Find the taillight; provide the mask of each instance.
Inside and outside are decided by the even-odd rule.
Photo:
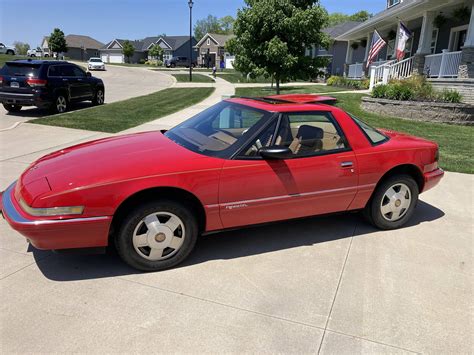
[[[47,80],[39,79],[27,79],[26,82],[29,86],[34,87],[42,87],[46,86],[47,82]]]
[[[3,83],[3,78],[4,77],[0,76],[0,85],[4,84]]]

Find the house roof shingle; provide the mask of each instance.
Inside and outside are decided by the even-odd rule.
[[[128,40],[134,47],[136,51],[140,52],[147,51],[151,44],[158,42],[159,39],[163,39],[171,48],[173,51],[179,48],[183,45],[189,40],[189,36],[158,36],[154,37],[147,37],[141,40]],[[115,39],[102,46],[102,49],[106,49],[112,42],[117,41],[122,45],[127,40],[123,39]]]
[[[88,36],[70,34],[66,36],[65,37],[68,48],[80,48],[82,47],[86,49],[100,49],[104,44]]]
[[[343,34],[361,24],[361,22],[355,21],[348,21],[343,23],[323,29],[323,31],[331,37],[331,39],[334,39],[339,36]]]

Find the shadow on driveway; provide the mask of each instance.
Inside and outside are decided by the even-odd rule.
[[[41,109],[39,108],[26,106],[22,108],[22,110],[18,112],[9,112],[5,111],[4,114],[5,117],[13,118],[17,118],[22,121],[26,121],[29,119],[39,118],[51,115],[53,114],[47,109]],[[70,103],[68,112],[74,111],[90,107],[94,107],[91,102],[78,102],[76,103]]]
[[[200,237],[195,250],[185,262],[177,267],[185,267],[213,260],[221,260],[234,259],[304,246],[308,246],[349,237],[369,234],[379,231],[364,221],[361,215],[357,213],[345,213],[336,215],[315,217],[281,222],[260,226],[218,233]],[[115,252],[111,251],[104,255],[86,255],[64,254],[40,251],[30,247],[40,270],[48,279],[56,281],[71,281],[111,277],[142,273],[125,265]],[[420,200],[415,214],[405,228],[438,219],[444,216],[444,212],[437,208]]]

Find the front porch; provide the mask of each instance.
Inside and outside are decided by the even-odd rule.
[[[445,1],[439,0],[421,1],[402,3],[375,16],[349,32],[339,37],[338,40],[348,40],[345,75],[350,78],[355,79],[370,77],[372,86],[387,82],[391,79],[403,79],[415,74],[425,75],[432,81],[461,80],[465,83],[474,83],[474,4],[470,1],[455,0]],[[368,67],[366,66],[370,45],[366,45],[364,61],[355,62],[353,58],[354,49],[353,43],[370,43],[375,27],[388,44],[378,53],[377,60]],[[395,57],[395,48],[397,48],[399,19],[412,31],[412,36],[408,42],[405,51],[405,59],[398,62]]]

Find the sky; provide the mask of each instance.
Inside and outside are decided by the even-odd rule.
[[[0,43],[11,44],[15,41],[20,41],[28,43],[33,47],[39,46],[43,36],[49,35],[56,26],[66,34],[80,34],[90,36],[104,43],[108,42],[115,38],[120,38],[133,40],[165,33],[169,35],[189,35],[189,9],[187,0],[0,0]],[[194,0],[193,15],[193,24],[197,20],[211,14],[217,17],[228,15],[236,16],[237,9],[244,6],[244,0]],[[351,14],[360,10],[366,10],[375,14],[385,8],[386,0],[321,0],[322,5],[330,12],[339,12]]]

